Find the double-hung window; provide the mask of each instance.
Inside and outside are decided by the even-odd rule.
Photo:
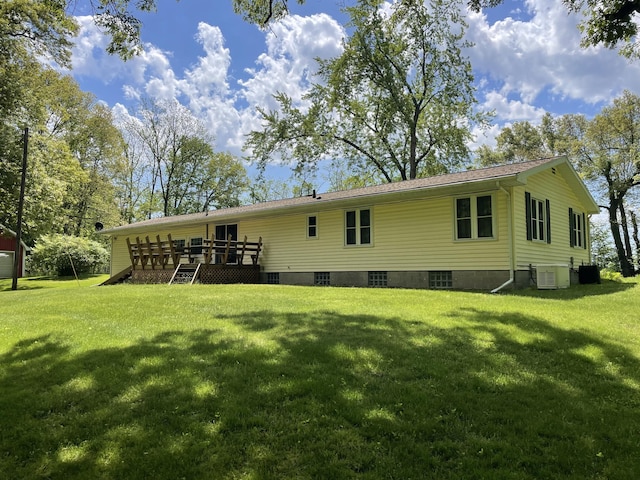
[[[318,233],[317,216],[313,215],[307,217],[307,238],[317,238]]]
[[[467,239],[494,238],[493,196],[489,195],[483,195],[481,196],[474,196],[457,198],[455,202],[456,228],[456,239],[460,240]]]
[[[538,240],[545,241],[545,221],[546,223],[544,204],[542,201],[532,197],[531,202],[531,215],[532,237],[533,240]]]
[[[586,248],[586,227],[585,223],[586,221],[585,214],[569,208],[569,224],[570,246],[578,248]]]
[[[363,209],[350,210],[345,212],[345,241],[346,245],[370,245],[372,242],[371,227],[372,229],[371,216],[371,212],[369,208]]]
[[[529,192],[525,192],[526,222],[526,228],[527,240],[551,243],[550,203],[548,199],[543,200],[533,197]]]
[[[191,254],[195,255],[203,253],[202,252],[203,241],[202,237],[195,237],[190,239]]]

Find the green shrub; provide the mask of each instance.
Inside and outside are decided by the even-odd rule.
[[[613,270],[607,269],[602,269],[600,272],[601,279],[606,280],[621,282],[623,279],[621,273]]]
[[[98,273],[106,270],[109,260],[109,252],[99,243],[85,238],[55,234],[42,236],[36,243],[29,260],[29,273],[34,274],[69,276],[74,274],[74,269],[77,274],[86,273]]]

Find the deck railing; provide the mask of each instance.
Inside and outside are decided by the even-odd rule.
[[[137,236],[134,243],[127,237],[126,241],[132,267],[136,269],[174,269],[181,263],[195,263],[229,265],[244,265],[247,258],[255,267],[259,264],[259,256],[262,250],[262,237],[256,242],[249,242],[246,236],[241,240],[233,240],[230,235],[228,239],[217,239],[213,236],[203,240],[202,245],[196,245],[178,246],[169,233],[166,240],[162,240],[158,234],[155,241],[151,241],[148,235],[142,240]]]

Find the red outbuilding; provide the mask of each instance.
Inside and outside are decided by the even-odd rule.
[[[13,275],[13,271],[14,259],[17,236],[15,232],[4,225],[0,224],[0,278],[11,278]],[[25,270],[25,254],[29,249],[22,241],[21,243],[19,252],[20,256],[20,259],[18,267],[18,277],[22,277]]]

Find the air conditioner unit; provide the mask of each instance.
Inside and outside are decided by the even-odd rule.
[[[568,265],[560,264],[540,264],[536,266],[536,280],[538,289],[549,289],[568,288],[570,285],[570,274]]]

